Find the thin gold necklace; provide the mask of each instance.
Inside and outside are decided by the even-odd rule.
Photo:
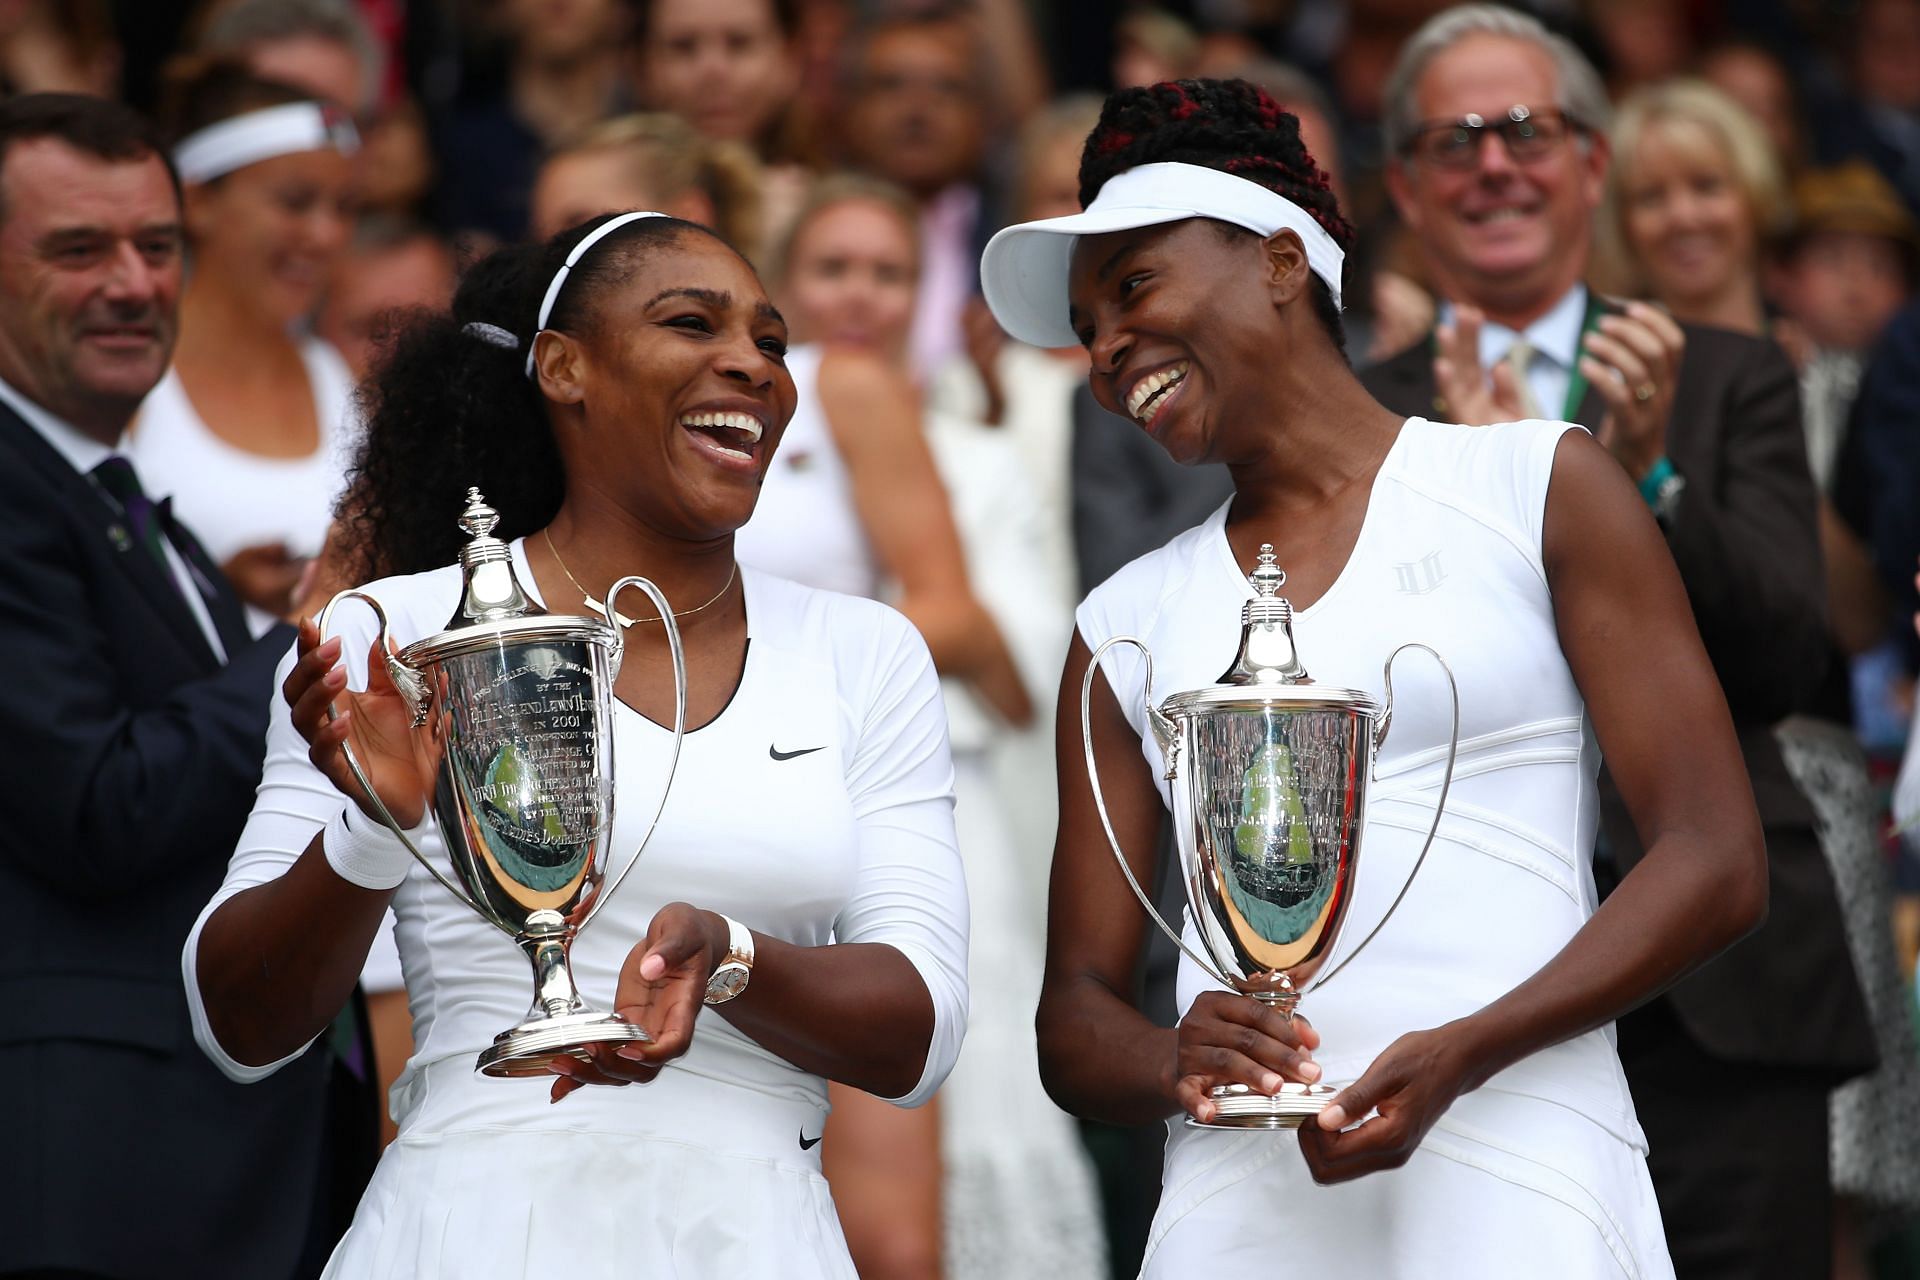
[[[606,614],[606,606],[589,594],[565,563],[551,539],[550,532],[543,528],[542,536],[549,551],[568,580],[580,594],[586,607],[603,616]],[[717,593],[706,602],[694,608],[674,612],[670,615],[676,619],[699,613],[717,602],[729,591],[737,575],[738,564],[735,560],[730,569],[729,577]],[[661,617],[631,619],[615,611],[613,618],[623,630],[637,623],[662,621]]]

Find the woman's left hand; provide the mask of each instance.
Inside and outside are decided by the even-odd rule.
[[[560,1078],[553,1085],[550,1101],[557,1102],[587,1083],[618,1086],[652,1080],[666,1063],[686,1052],[705,998],[708,981],[728,948],[728,929],[722,916],[678,902],[663,907],[654,917],[645,938],[630,950],[619,975],[614,1005],[618,1015],[647,1030],[652,1041],[588,1046],[592,1063],[561,1057],[551,1068]]]
[[[1476,1059],[1461,1022],[1401,1036],[1376,1059],[1357,1082],[1340,1091],[1316,1121],[1301,1125],[1300,1144],[1315,1182],[1326,1184],[1341,1182],[1405,1164],[1435,1122],[1461,1094],[1473,1087]],[[1368,1117],[1354,1128],[1346,1127],[1361,1117]]]

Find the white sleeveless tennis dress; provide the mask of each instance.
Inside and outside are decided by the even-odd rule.
[[[1434,849],[1398,911],[1351,965],[1301,1002],[1323,1039],[1317,1056],[1329,1085],[1351,1083],[1396,1037],[1473,1013],[1524,981],[1561,950],[1597,905],[1591,868],[1599,752],[1560,645],[1540,549],[1554,451],[1567,424],[1533,421],[1476,429],[1409,419],[1375,478],[1362,529],[1347,565],[1321,599],[1296,616],[1301,658],[1317,682],[1384,694],[1382,663],[1400,643],[1425,642],[1447,659],[1460,686],[1461,740],[1456,774]],[[1455,1102],[1403,1168],[1324,1188],[1313,1183],[1293,1135],[1170,1128],[1163,1187],[1143,1275],[1158,1278],[1268,1274],[1533,1280],[1672,1276],[1640,1130],[1608,1026],[1534,1054]],[[1080,606],[1079,632],[1090,648],[1123,633],[1143,638],[1155,652],[1155,698],[1215,683],[1236,652],[1240,603],[1253,595],[1225,540],[1226,505],[1205,523],[1119,571]],[[1373,928],[1406,878],[1432,817],[1445,762],[1451,708],[1445,681],[1428,657],[1415,651],[1395,665],[1393,722],[1378,761],[1351,911],[1335,960]],[[1143,665],[1131,648],[1117,647],[1101,663],[1157,780],[1164,767],[1144,717]],[[1213,983],[1183,957],[1178,978],[1181,1010]]]
[[[854,1275],[818,1158],[827,1105],[826,1082],[765,1049],[712,1009],[701,1012],[690,1049],[649,1084],[583,1089],[554,1106],[546,1079],[495,1079],[475,1074],[475,1054],[527,1014],[532,974],[519,949],[415,866],[392,900],[418,1047],[391,1094],[399,1135],[387,1149],[326,1274],[339,1280],[512,1280],[533,1276],[682,1278],[772,1276],[850,1280]],[[926,981],[936,1020],[923,1078],[903,1102],[925,1101],[952,1067],[966,1023],[967,895],[952,828],[951,772],[936,678],[924,642],[902,617],[880,605],[807,588],[743,568],[750,643],[740,687],[717,719],[687,736],[666,810],[637,867],[571,950],[581,993],[609,1010],[622,961],[662,905],[681,899],[799,945],[876,941],[898,947]],[[281,1066],[247,1067],[228,1057],[210,1032],[195,976],[200,924],[228,896],[280,876],[345,800],[311,764],[282,698],[274,698],[261,792],[221,889],[188,939],[182,960],[198,1043],[233,1078],[256,1079]],[[634,853],[660,791],[671,733],[615,700],[616,813],[608,866],[616,874]],[[460,574],[451,568],[372,584],[401,646],[443,628],[457,602]],[[373,622],[365,608],[343,606],[338,619],[354,687],[362,687]],[[436,830],[421,848],[444,869],[446,853]],[[520,582],[533,589],[522,542],[513,545]]]
[[[321,339],[305,335],[298,343],[312,393],[320,443],[310,455],[298,458],[266,457],[238,448],[212,433],[193,405],[176,371],[171,367],[142,404],[128,448],[146,490],[156,498],[172,496],[174,514],[189,527],[218,565],[246,547],[282,541],[295,556],[314,556],[322,549],[343,480],[353,422],[353,375],[339,354]],[[276,620],[251,608],[248,617],[257,636]]]

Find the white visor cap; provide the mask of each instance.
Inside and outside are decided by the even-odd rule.
[[[1079,340],[1068,320],[1068,278],[1077,238],[1203,217],[1231,223],[1266,237],[1282,229],[1294,230],[1304,244],[1310,268],[1327,286],[1336,308],[1340,307],[1344,253],[1307,210],[1264,186],[1216,169],[1181,163],[1157,163],[1138,166],[1110,179],[1083,213],[1014,225],[999,231],[988,243],[981,262],[981,289],[1000,327],[1017,340],[1042,348],[1075,346]]]

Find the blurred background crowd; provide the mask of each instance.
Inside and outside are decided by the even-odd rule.
[[[1116,568],[1206,515],[1231,489],[1224,473],[1173,468],[1139,432],[1093,404],[1083,351],[1026,349],[1001,335],[977,294],[980,248],[1009,222],[1078,211],[1078,153],[1109,89],[1187,77],[1245,77],[1290,109],[1359,236],[1346,287],[1348,350],[1357,368],[1417,349],[1449,315],[1429,254],[1389,190],[1398,151],[1388,79],[1409,35],[1446,6],[1434,0],[953,0],[0,0],[0,93],[77,92],[124,100],[180,139],[278,104],[318,98],[355,126],[360,143],[276,156],[188,187],[189,272],[174,363],[135,421],[131,453],[150,492],[169,495],[264,627],[295,608],[323,549],[354,421],[354,386],[410,309],[445,306],[462,267],[493,245],[552,233],[609,210],[651,207],[715,226],[758,266],[803,346],[802,407],[775,462],[782,481],[739,540],[742,558],[819,585],[893,600],[924,632],[948,684],[961,840],[973,896],[973,1038],[936,1108],[905,1119],[841,1098],[824,1152],[863,1276],[1131,1276],[1158,1191],[1160,1134],[1073,1124],[1045,1099],[1032,1060],[1052,822],[1053,697],[1077,599]],[[1912,1077],[1920,864],[1888,808],[1914,713],[1920,478],[1920,0],[1551,0],[1527,7],[1593,60],[1613,109],[1607,193],[1591,216],[1587,283],[1607,295],[1656,301],[1681,320],[1771,339],[1794,369],[1826,583],[1826,677],[1777,730],[1795,784],[1812,804],[1869,1006],[1898,1029],[1877,1070]],[[1835,1274],[1920,1275],[1920,1092],[1890,1084],[1850,1123],[1835,1112],[1834,1187],[1843,1227]],[[409,1048],[397,966],[377,953],[365,977],[381,1074],[390,1080]],[[1878,1127],[1897,1151],[1857,1177],[1843,1145]],[[1162,956],[1141,975],[1146,1005],[1171,1021],[1171,961]],[[1741,640],[1764,670],[1782,639],[1763,630]]]

